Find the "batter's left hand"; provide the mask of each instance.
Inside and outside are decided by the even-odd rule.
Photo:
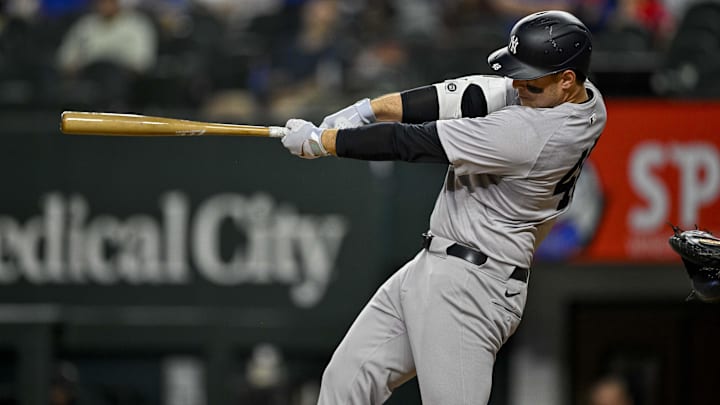
[[[299,119],[289,119],[286,124],[289,133],[282,138],[283,145],[294,155],[308,159],[312,159],[330,155],[323,146],[320,138],[323,130],[317,127],[310,122]]]

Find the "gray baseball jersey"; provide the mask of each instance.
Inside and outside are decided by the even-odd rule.
[[[567,103],[551,108],[531,108],[518,105],[510,105],[481,118],[440,120],[437,124],[439,137],[451,163],[443,189],[438,198],[430,222],[430,232],[475,248],[500,261],[522,267],[530,267],[534,250],[550,229],[555,219],[567,209],[571,200],[575,183],[583,163],[598,139],[605,125],[606,111],[599,91],[590,83],[585,84],[593,96],[583,104]],[[517,103],[511,80],[503,79],[507,89],[507,104]]]
[[[590,83],[585,84],[592,98],[583,104],[566,103],[552,108],[520,107],[510,79],[484,76],[473,76],[435,84],[439,105],[438,137],[451,164],[430,220],[430,231],[435,235],[417,255],[382,285],[359,315],[335,352],[324,374],[318,404],[380,404],[390,396],[393,390],[414,376],[418,378],[423,403],[449,405],[486,404],[490,395],[493,365],[498,351],[519,325],[527,297],[527,280],[513,276],[519,267],[529,268],[535,249],[554,221],[570,204],[575,182],[606,121],[606,110],[599,91]],[[460,118],[463,91],[474,84],[482,88],[489,114],[481,118]],[[449,252],[459,244],[474,248],[488,256],[482,263],[471,262]]]

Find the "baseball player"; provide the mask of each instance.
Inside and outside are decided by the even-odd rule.
[[[417,375],[423,404],[486,404],[490,395],[492,371],[496,353],[518,327],[526,301],[528,280],[534,252],[558,216],[568,209],[579,173],[606,124],[606,109],[599,90],[586,80],[592,47],[590,31],[574,15],[556,10],[531,14],[517,22],[511,31],[508,45],[490,54],[488,64],[500,77],[472,76],[358,102],[325,118],[320,127],[299,119],[289,119],[283,145],[297,156],[310,159],[329,155],[366,160],[397,160],[448,164],[447,174],[430,219],[429,230],[423,237],[423,249],[382,285],[352,325],[323,374],[319,404],[381,404],[395,388]]]

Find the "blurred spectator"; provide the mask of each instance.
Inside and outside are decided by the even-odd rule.
[[[27,21],[34,19],[39,13],[40,5],[39,0],[5,0],[3,3],[3,8],[5,13],[21,19]]]
[[[663,66],[652,78],[652,86],[657,94],[664,95],[716,98],[720,92],[720,25],[720,1],[703,1],[694,3],[687,8],[674,35],[671,39],[664,55]]]
[[[285,361],[281,352],[275,345],[262,343],[254,347],[246,365],[245,374],[235,387],[237,399],[235,403],[244,404],[287,405],[291,404],[291,390],[288,379]]]
[[[577,4],[577,13],[594,34],[602,35],[604,32],[630,30],[642,31],[651,37],[652,41],[662,43],[674,32],[674,17],[667,9],[661,0],[580,0]]]
[[[600,379],[594,383],[590,390],[588,397],[588,405],[634,405],[635,403],[627,383],[621,377],[615,376],[609,376]]]
[[[328,89],[338,90],[342,79],[341,56],[339,50],[341,46],[342,37],[338,36],[339,16],[338,3],[334,0],[310,0],[301,8],[299,32],[287,39],[286,45],[280,47],[272,62],[268,76],[254,76],[266,81],[259,87],[261,98],[265,91],[271,104],[272,113],[283,117],[301,115],[312,105],[311,100],[316,99]]]
[[[555,10],[572,11],[574,4],[574,0],[489,0],[496,14],[502,17],[509,22],[514,22],[527,15],[536,12],[546,10]]]
[[[658,37],[666,37],[674,31],[674,21],[673,17],[668,11],[664,4],[661,0],[625,0],[630,8],[628,12],[634,20],[638,22],[643,27]]]
[[[493,4],[493,0],[456,0],[445,3],[443,10],[444,25],[451,31],[459,27],[473,26],[483,24],[492,23],[496,16]],[[493,24],[493,29],[495,29],[495,24]]]
[[[285,48],[281,50],[281,54],[277,61],[278,72],[285,80],[295,83],[307,80],[315,81],[318,71],[322,63],[335,61],[338,55],[336,45],[338,38],[335,31],[338,21],[338,12],[336,0],[311,0],[302,9],[300,31],[295,39],[291,40]]]
[[[395,17],[395,10],[390,2],[386,0],[364,0],[354,8],[343,6],[351,16],[345,24],[354,39],[361,42],[362,45],[385,39],[393,33],[393,21]]]
[[[96,62],[109,62],[139,73],[145,72],[154,65],[156,56],[156,34],[151,22],[143,15],[122,7],[119,0],[94,0],[95,11],[83,17],[74,24],[63,40],[57,57],[61,68],[65,73],[74,73]]]
[[[353,61],[348,73],[348,89],[355,91],[367,91],[378,94],[392,91],[396,89],[411,86],[418,83],[413,83],[416,78],[414,73],[420,69],[411,69],[407,64],[410,57],[406,48],[401,41],[391,38],[386,39],[377,40],[369,44],[358,52]],[[431,82],[439,78],[430,78]]]
[[[210,10],[218,17],[222,19],[228,24],[243,26],[247,26],[254,18],[264,15],[268,15],[279,12],[284,5],[284,1],[280,0],[193,0],[206,7]]]
[[[157,44],[156,32],[150,20],[144,15],[121,5],[119,0],[93,0],[94,11],[80,18],[64,36],[58,52],[58,63],[62,73],[69,77],[89,81],[97,87],[89,96],[102,96],[102,100],[94,100],[93,104],[119,108],[128,100],[130,91],[136,75],[145,73],[154,66],[156,60]]]
[[[441,26],[441,9],[442,5],[441,2],[430,0],[417,0],[413,1],[401,0],[392,0],[393,6],[397,14],[395,19],[395,23],[399,30],[398,34],[405,38],[411,38],[415,37],[426,38],[432,38],[437,34]]]
[[[25,42],[30,28],[28,23],[22,19],[15,16],[8,12],[8,1],[4,0],[0,0],[0,71],[3,77],[7,77],[8,74],[14,73],[18,68],[22,70],[22,63],[18,63],[17,57],[24,53],[24,48],[27,46]]]
[[[664,43],[671,36],[674,31],[674,20],[661,0],[621,0],[617,12],[614,17],[616,25],[625,26],[635,26],[648,32],[657,43]]]
[[[77,371],[75,367],[68,363],[58,364],[50,384],[48,399],[49,405],[78,405],[77,390]]]
[[[49,386],[48,399],[49,405],[111,405],[98,395],[87,390],[79,379],[79,374],[76,366],[72,363],[66,361],[62,361],[56,364]]]
[[[715,0],[662,0],[662,3],[667,11],[668,11],[675,21],[681,20],[684,15],[689,8],[698,3],[717,1]]]
[[[27,46],[27,40],[32,26],[25,20],[10,13],[8,1],[0,0],[0,104],[5,105],[18,105],[27,103],[32,97],[32,68],[33,57],[35,50]]]

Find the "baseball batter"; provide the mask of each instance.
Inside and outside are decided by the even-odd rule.
[[[395,388],[417,375],[424,404],[487,404],[495,355],[519,325],[527,297],[527,285],[534,252],[558,216],[568,209],[581,168],[598,140],[606,121],[606,110],[599,90],[586,80],[592,47],[590,31],[575,16],[557,10],[528,15],[512,28],[508,44],[488,57],[489,66],[501,76],[473,76],[361,101],[325,118],[320,128],[304,120],[289,119],[283,145],[294,154],[307,159],[330,155],[367,160],[397,160],[449,164],[447,175],[434,207],[422,250],[380,287],[348,331],[323,375],[319,404],[381,404]]]

